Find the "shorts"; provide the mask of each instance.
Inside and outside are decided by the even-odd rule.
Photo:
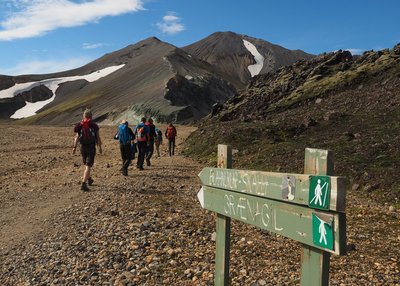
[[[83,164],[87,166],[92,167],[94,163],[95,153],[96,155],[96,150],[95,146],[91,145],[81,145],[81,153],[83,161]]]

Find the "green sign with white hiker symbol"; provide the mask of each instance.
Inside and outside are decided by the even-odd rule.
[[[328,176],[310,176],[309,179],[310,183],[309,196],[309,207],[314,208],[328,210],[329,208],[331,192],[330,177]]]
[[[333,245],[334,240],[332,222],[329,222],[325,221],[313,213],[312,216],[312,224],[313,242],[315,245],[331,250],[333,250]]]

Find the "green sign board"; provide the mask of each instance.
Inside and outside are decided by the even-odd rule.
[[[311,176],[302,174],[291,174],[259,171],[241,170],[205,167],[200,173],[199,176],[203,185],[226,190],[282,201],[314,208],[335,211],[345,211],[345,199],[346,193],[345,188],[346,182],[344,177]],[[314,200],[315,190],[323,192],[323,196],[317,196]],[[323,184],[318,185],[318,177]],[[324,185],[325,180],[329,183]],[[325,202],[321,205],[318,203]]]
[[[309,176],[310,187],[309,192],[308,205],[313,208],[328,210],[330,205],[331,187],[330,176]]]
[[[314,245],[333,250],[334,245],[334,241],[333,222],[331,221],[326,221],[317,215],[313,213],[312,216],[312,223],[313,241]]]
[[[250,195],[206,186],[203,186],[198,194],[198,198],[203,208],[246,223],[295,240],[308,245],[339,255],[345,251],[345,244],[342,238],[346,236],[341,232],[345,231],[345,220],[342,214],[336,213],[320,212],[319,215],[330,225],[324,225],[322,230],[321,223],[316,221],[314,228],[314,222],[315,210],[307,207]]]

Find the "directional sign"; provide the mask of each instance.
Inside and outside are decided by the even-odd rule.
[[[203,186],[198,195],[199,200],[204,208],[218,213],[261,228],[269,231],[295,240],[338,255],[345,253],[345,218],[343,214],[337,213],[328,213],[314,210],[305,206],[301,206],[264,198],[243,193]],[[323,229],[320,221],[314,223],[314,215],[324,221]]]
[[[307,206],[314,208],[343,212],[345,211],[346,181],[344,177],[325,177],[329,179],[329,192],[324,192],[324,200],[325,204],[321,207],[316,199],[310,205],[310,178],[316,177],[302,174],[292,174],[267,172],[217,168],[205,168],[200,172],[199,176],[203,185],[266,198]],[[315,185],[311,195],[313,195],[317,185]]]

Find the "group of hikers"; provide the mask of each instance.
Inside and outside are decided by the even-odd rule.
[[[114,136],[114,139],[119,141],[122,164],[121,172],[124,176],[128,176],[128,168],[138,152],[136,167],[140,170],[144,170],[144,161],[147,166],[151,166],[151,161],[154,151],[154,145],[156,148],[157,156],[160,157],[160,146],[163,141],[163,132],[155,126],[152,118],[147,119],[143,117],[140,123],[133,127],[133,131],[129,126],[128,121],[123,120],[118,127],[118,130]],[[83,120],[79,123],[75,125],[74,131],[76,134],[74,139],[73,154],[75,154],[77,148],[77,144],[80,143],[83,162],[85,167],[82,179],[81,190],[87,191],[94,181],[91,176],[91,169],[93,165],[97,146],[101,155],[102,151],[102,144],[99,131],[99,127],[96,123],[92,121],[92,110],[86,109],[83,114]],[[175,155],[175,141],[177,134],[176,127],[170,122],[164,134],[168,142],[168,150],[169,156]]]

